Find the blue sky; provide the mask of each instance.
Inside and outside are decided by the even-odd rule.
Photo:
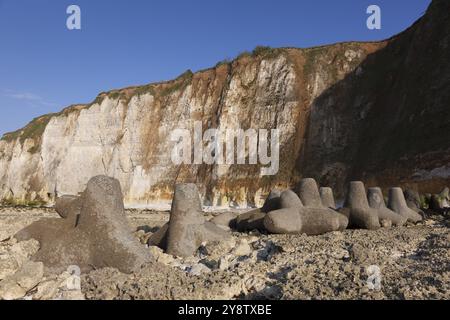
[[[424,13],[431,0],[226,0],[183,0],[0,0],[0,134],[18,129],[35,117],[50,112],[55,112],[73,103],[86,103],[93,100],[99,92],[117,88],[171,79],[189,69],[194,71],[212,66],[226,58],[232,58],[244,51],[251,51],[256,45],[306,47],[352,40],[381,40],[398,33],[408,27]],[[66,9],[71,4],[79,5],[82,12],[82,30],[69,31],[66,27]],[[372,4],[380,5],[382,12],[382,30],[368,30],[366,26],[366,8]]]

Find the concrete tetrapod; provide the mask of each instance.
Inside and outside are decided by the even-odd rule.
[[[301,200],[305,207],[319,209],[330,215],[339,219],[339,230],[341,231],[345,230],[348,226],[349,221],[347,217],[340,213],[323,204],[320,194],[318,186],[315,180],[311,178],[301,179],[298,192]],[[334,202],[334,199],[331,188],[331,199],[328,199],[329,202]]]
[[[228,233],[211,222],[205,220],[203,213],[198,190],[196,184],[179,184],[175,186],[175,191],[170,216],[169,225],[167,231],[167,253],[176,256],[187,257],[193,255],[203,242],[212,241],[221,241],[231,237]]]
[[[136,271],[145,263],[151,260],[151,256],[148,250],[132,235],[132,231],[125,216],[122,194],[119,182],[115,179],[104,176],[98,176],[91,179],[81,197],[66,198],[61,201],[57,201],[59,214],[68,217],[64,219],[43,219],[34,223],[18,232],[15,236],[19,241],[28,240],[32,238],[40,241],[40,250],[33,256],[33,260],[43,262],[48,272],[62,272],[72,265],[77,265],[83,272],[98,268],[111,267],[116,268],[125,273],[130,273]]]
[[[377,209],[370,208],[367,197],[365,187],[363,182],[357,181],[350,182],[350,183],[346,200],[344,207],[349,209],[349,223],[350,227],[362,228],[364,229],[375,230],[381,227],[379,220],[378,213]]]
[[[369,206],[374,209],[377,209],[379,219],[390,220],[393,226],[401,226],[408,222],[406,218],[391,210],[386,207],[385,201],[382,192],[381,188],[377,187],[369,188],[367,198],[368,196]]]
[[[257,209],[238,215],[235,220],[235,226],[238,232],[243,232],[250,231],[254,230],[265,231],[264,221],[263,223],[265,217],[268,212],[280,209],[281,207],[281,191],[277,189],[273,189],[269,194],[265,201],[264,205],[261,209]]]
[[[324,206],[332,209],[335,210],[337,209],[332,188],[326,187],[321,187],[319,190],[321,199]]]
[[[264,219],[264,225],[268,232],[279,234],[298,234],[317,235],[333,231],[337,231],[339,228],[339,219],[337,215],[335,216],[320,208],[306,208],[296,194],[290,190],[286,190],[281,195],[281,199],[282,209],[269,212]]]
[[[404,217],[409,221],[415,223],[423,220],[422,216],[407,206],[404,194],[401,188],[391,188],[389,191],[389,195],[388,208],[395,212]]]

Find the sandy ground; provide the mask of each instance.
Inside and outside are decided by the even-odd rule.
[[[38,248],[38,242],[19,243],[10,236],[25,226],[43,217],[58,217],[52,209],[0,208],[0,283],[0,297],[7,289],[6,298],[37,299],[450,299],[450,238],[448,217],[435,215],[418,225],[395,228],[384,228],[376,231],[358,230],[349,230],[311,237],[303,235],[265,235],[257,232],[247,233],[233,233],[233,240],[225,243],[210,243],[200,248],[195,257],[180,259],[165,254],[156,247],[149,247],[158,261],[144,266],[139,272],[130,275],[108,268],[93,271],[80,277],[81,290],[75,290],[66,283],[73,280],[69,273],[58,275],[34,275],[35,279],[26,289],[15,287],[8,288],[9,280],[32,255]],[[137,237],[143,242],[169,219],[168,212],[136,210],[127,210],[127,215]],[[212,217],[218,213],[211,213],[207,216]]]

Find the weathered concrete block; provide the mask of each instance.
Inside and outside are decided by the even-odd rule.
[[[282,192],[280,196],[280,200],[281,208],[285,209],[290,208],[299,208],[303,207],[303,203],[302,202],[296,193],[291,190],[286,190]]]
[[[302,226],[301,216],[298,209],[294,208],[287,208],[283,209],[272,211],[268,213],[264,220],[264,225],[267,230],[271,233],[276,234],[295,234],[302,233]]]
[[[387,208],[384,199],[381,188],[376,187],[374,188],[368,188],[368,199],[370,207],[377,210],[379,219],[387,220],[391,221],[391,225],[396,226],[401,226],[408,222],[406,218]]]
[[[349,186],[345,207],[349,208],[349,225],[352,227],[374,230],[380,228],[380,224],[377,210],[369,207],[369,204],[367,199],[365,187],[363,183],[359,181],[352,181]]]
[[[266,213],[272,211],[277,210],[281,208],[281,204],[280,199],[282,191],[277,189],[273,189],[269,194],[262,208],[261,207],[261,211]]]
[[[264,223],[264,219],[266,215],[267,214],[263,212],[259,209],[255,209],[240,215],[236,218],[236,227],[237,231],[241,232],[250,231],[254,230],[265,231]]]
[[[167,235],[167,253],[172,255],[185,257],[193,255],[203,242],[208,241],[221,241],[231,236],[227,232],[210,222],[206,222],[201,209],[202,209],[198,190],[196,184],[177,184],[175,190]]]
[[[300,180],[298,192],[299,192],[299,196],[302,202],[306,208],[314,208],[316,212],[323,211],[323,212],[318,218],[320,217],[323,223],[328,215],[330,217],[327,219],[338,219],[339,223],[339,228],[337,229],[342,231],[346,229],[348,225],[348,218],[336,211],[328,207],[323,205],[318,186],[315,180],[310,178]],[[328,226],[333,224],[335,222],[327,222],[324,227]],[[315,224],[320,223],[320,220]],[[332,190],[331,195],[332,197]]]
[[[403,192],[401,188],[391,188],[389,191],[389,199],[388,208],[404,217],[409,221],[415,223],[420,221],[423,219],[421,215],[409,208],[406,203]]]
[[[322,187],[319,189],[320,195],[320,197],[322,201],[323,206],[330,208],[334,210],[337,208],[336,205],[332,188],[326,187]]]
[[[67,199],[60,203],[59,210],[68,218],[64,219],[43,219],[34,223],[17,233],[15,237],[20,241],[33,238],[40,242],[40,250],[33,256],[33,260],[43,262],[47,270],[51,272],[61,272],[71,265],[78,265],[82,271],[89,271],[94,268],[113,267],[118,269],[125,273],[130,273],[137,270],[145,263],[152,259],[147,249],[134,238],[125,216],[123,205],[122,194],[119,182],[115,179],[104,176],[98,176],[91,179],[81,197],[73,200]]]

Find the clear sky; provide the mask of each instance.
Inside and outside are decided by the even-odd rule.
[[[71,104],[91,102],[99,92],[123,87],[171,79],[189,69],[193,71],[209,67],[226,58],[233,58],[243,51],[251,51],[257,44],[275,47],[306,47],[352,40],[379,40],[387,38],[407,28],[425,12],[431,0],[215,0],[0,0],[0,134],[18,129],[35,117],[46,113],[58,111]],[[382,16],[382,30],[369,30],[366,26],[366,8],[372,4],[380,5]],[[82,29],[69,31],[66,26],[67,15],[66,10],[71,3],[80,6]]]

